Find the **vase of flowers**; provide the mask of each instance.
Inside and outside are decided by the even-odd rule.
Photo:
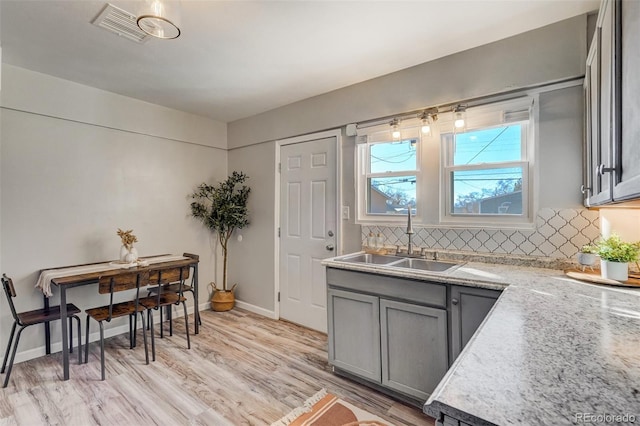
[[[133,243],[138,242],[137,237],[132,234],[133,230],[124,231],[118,228],[117,235],[121,237],[122,245],[120,251],[120,261],[122,262],[131,263],[137,261],[138,257],[137,249],[133,245]]]
[[[601,275],[605,278],[612,279],[618,281],[628,281],[628,263],[637,260],[640,252],[640,242],[632,243],[624,242],[617,234],[612,234],[611,236],[603,240],[598,243],[598,254],[601,259]]]

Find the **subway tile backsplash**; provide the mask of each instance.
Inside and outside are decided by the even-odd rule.
[[[598,211],[592,211],[584,209],[556,209],[544,208],[539,211],[536,218],[535,229],[527,230],[464,228],[421,228],[414,226],[413,242],[415,247],[423,247],[446,250],[465,251],[476,253],[500,254],[565,259],[573,258],[581,246],[595,242],[600,236]],[[362,241],[365,246],[369,232],[380,233],[384,236],[385,245],[397,245],[406,246],[408,242],[404,227],[370,226],[362,226]]]

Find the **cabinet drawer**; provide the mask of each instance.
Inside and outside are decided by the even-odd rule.
[[[341,288],[409,301],[415,303],[430,305],[446,308],[446,285],[395,277],[331,268],[327,268],[327,282],[329,286]]]

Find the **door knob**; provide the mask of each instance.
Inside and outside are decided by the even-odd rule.
[[[327,251],[333,251],[334,249],[334,245],[332,244],[327,244],[326,247],[325,247]]]
[[[457,305],[459,302],[459,300],[455,298],[454,297],[451,301],[453,305]]]

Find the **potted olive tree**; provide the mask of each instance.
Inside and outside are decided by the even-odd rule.
[[[632,243],[624,242],[617,234],[612,234],[611,236],[603,240],[598,243],[598,254],[601,259],[601,275],[605,278],[621,281],[628,281],[628,263],[637,260],[640,252],[640,242]]]
[[[234,291],[237,283],[230,288],[227,287],[227,272],[228,244],[234,230],[242,228],[249,224],[247,203],[250,192],[250,188],[243,183],[249,178],[243,173],[234,171],[226,180],[216,185],[211,185],[204,183],[200,184],[192,195],[191,210],[192,216],[200,220],[210,231],[215,233],[222,250],[223,260],[223,276],[222,287],[218,288],[213,281],[212,309],[216,311],[226,311],[232,309],[235,304]]]

